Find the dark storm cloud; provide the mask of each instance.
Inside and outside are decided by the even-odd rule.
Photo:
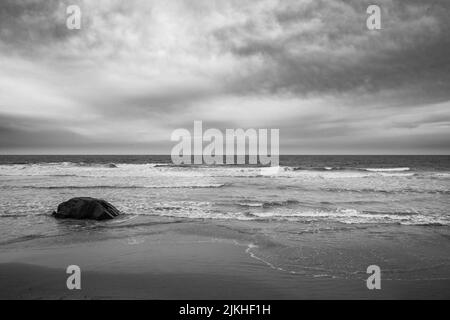
[[[36,49],[36,47],[44,46],[52,44],[56,41],[63,41],[75,34],[70,32],[65,25],[65,11],[60,9],[64,9],[64,2],[56,0],[38,1],[16,0],[2,0],[0,4],[0,44],[3,51],[19,51],[24,54],[32,54],[31,50]]]
[[[63,128],[57,126],[57,123],[53,123],[50,121],[42,120],[40,121],[34,118],[26,117],[13,117],[2,115],[0,115],[0,149],[33,148],[38,148],[80,146],[89,142],[89,138],[80,135]]]
[[[225,49],[240,57],[258,57],[264,61],[263,67],[240,82],[230,84],[233,88],[245,93],[249,91],[264,92],[289,92],[304,94],[327,92],[332,93],[348,92],[356,89],[376,92],[386,89],[423,87],[430,101],[446,101],[450,95],[450,3],[446,1],[379,1],[382,11],[382,31],[369,31],[365,26],[365,9],[372,1],[320,1],[298,2],[298,7],[288,5],[257,16],[251,16],[239,25],[228,26],[215,32],[215,36]],[[265,24],[266,32],[261,32],[261,26]],[[411,90],[411,95],[417,90]]]
[[[57,150],[61,153],[85,153],[96,154],[104,152],[114,154],[120,148],[124,153],[135,154],[145,153],[149,150],[154,150],[159,153],[166,153],[170,151],[167,147],[167,141],[152,141],[152,143],[137,141],[126,141],[118,139],[112,141],[103,137],[98,137],[80,134],[64,127],[64,123],[54,120],[39,119],[31,117],[13,117],[0,115],[0,150],[5,150],[12,154],[19,153],[49,154]]]

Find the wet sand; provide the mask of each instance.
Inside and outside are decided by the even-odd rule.
[[[333,277],[320,277],[308,272],[295,274],[277,266],[259,256],[246,237],[237,235],[246,231],[241,230],[218,233],[221,226],[203,222],[183,222],[153,225],[152,232],[147,231],[130,236],[105,234],[88,232],[82,232],[75,238],[41,238],[5,245],[0,248],[0,299],[7,299],[446,299],[450,298],[450,280],[446,278],[397,280],[382,281],[382,290],[367,290],[364,274],[355,278]],[[81,268],[81,290],[67,290],[66,285],[66,267],[73,264]],[[315,248],[314,237],[319,240],[318,236],[310,235],[301,246]],[[354,257],[363,253],[355,252]]]
[[[87,271],[82,273],[82,290],[69,290],[65,287],[66,277],[64,269],[48,268],[24,264],[1,264],[0,269],[1,299],[161,299],[165,300],[178,299],[268,299],[272,300],[285,299],[449,299],[448,289],[450,281],[425,281],[416,283],[412,289],[408,283],[399,281],[386,283],[380,291],[370,291],[365,288],[365,283],[353,280],[314,280],[301,277],[279,277],[268,274],[264,278],[260,275],[249,277],[226,274],[195,274],[185,273],[175,274],[163,273],[159,274],[149,273],[116,273],[96,271]]]

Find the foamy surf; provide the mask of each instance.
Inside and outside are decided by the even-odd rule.
[[[450,219],[441,217],[430,216],[426,216],[419,213],[409,212],[399,212],[391,213],[381,212],[375,213],[367,212],[363,212],[353,209],[325,210],[298,210],[276,211],[242,211],[218,212],[213,209],[214,205],[191,206],[187,206],[149,208],[143,212],[132,211],[139,215],[143,215],[171,217],[191,219],[224,220],[249,221],[272,222],[277,221],[281,222],[285,221],[302,223],[303,222],[315,222],[332,221],[347,224],[391,224],[428,226],[446,226],[450,225]],[[249,206],[254,209],[262,208],[262,206]]]
[[[302,168],[286,166],[266,167],[230,166],[172,166],[168,164],[157,163],[137,164],[116,163],[102,164],[89,163],[87,164],[65,162],[61,163],[29,164],[20,164],[0,165],[0,176],[24,176],[97,177],[152,177],[156,176],[177,177],[243,177],[254,178],[258,177],[267,178],[275,177],[298,178],[304,177],[345,178],[356,178],[367,177],[372,175],[383,174],[387,176],[390,174],[402,174],[410,176],[415,174],[409,167],[393,168],[368,168],[364,169],[354,168],[345,168],[325,167],[321,169],[315,168]]]
[[[364,170],[371,172],[399,172],[410,171],[410,168],[408,167],[402,167],[398,168],[365,168]]]
[[[448,218],[449,171],[438,164],[415,166],[420,162],[409,162],[403,158],[397,161],[391,159],[386,163],[379,161],[366,163],[360,160],[311,162],[293,161],[274,167],[264,167],[240,165],[224,165],[216,166],[198,165],[192,166],[186,165],[176,166],[160,160],[128,163],[113,157],[105,157],[100,164],[91,160],[73,161],[0,164],[0,189],[4,200],[0,201],[0,215],[5,217],[4,221],[25,219],[53,211],[57,204],[71,197],[88,196],[103,198],[110,201],[127,213],[139,216],[172,217],[195,219],[256,222],[261,223],[311,223],[334,222],[346,224],[384,224],[441,226],[449,225]]]

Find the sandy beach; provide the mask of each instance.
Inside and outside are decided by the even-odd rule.
[[[382,290],[367,290],[364,269],[359,273],[336,273],[327,275],[318,273],[319,266],[324,268],[323,262],[317,262],[329,255],[321,243],[323,235],[319,232],[306,235],[301,245],[304,252],[322,247],[322,252],[316,251],[316,268],[305,268],[301,271],[288,270],[286,265],[273,256],[267,258],[273,250],[281,250],[275,240],[259,236],[249,235],[247,227],[221,222],[168,220],[164,222],[145,221],[146,231],[136,233],[132,236],[124,235],[118,227],[114,233],[85,231],[65,236],[28,239],[3,245],[0,250],[0,299],[7,299],[400,299],[450,299],[450,279],[441,273],[449,270],[419,269],[420,279],[408,274],[404,279],[382,281]],[[81,290],[67,290],[66,285],[66,266],[77,264],[81,269]],[[336,248],[336,255],[345,255],[344,259],[355,265],[366,253],[354,245],[346,244],[347,248]],[[399,236],[412,235],[418,231],[413,228],[407,230],[403,229]],[[436,233],[435,237],[449,236]],[[328,269],[334,269],[331,261]],[[121,225],[126,228],[127,222]]]

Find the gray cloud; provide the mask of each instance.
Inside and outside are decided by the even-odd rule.
[[[423,1],[377,0],[382,10],[382,31],[369,31],[366,27],[366,8],[372,1],[303,0],[195,1],[130,1],[2,0],[0,7],[0,152],[7,153],[45,150],[83,153],[92,150],[111,153],[139,152],[140,148],[153,152],[171,152],[170,132],[177,127],[192,128],[193,120],[203,120],[206,126],[220,128],[253,127],[280,128],[283,153],[350,153],[354,152],[449,153],[450,147],[448,141],[450,110],[450,2],[443,0]],[[82,30],[68,30],[65,26],[66,6],[77,3],[82,8]]]
[[[31,50],[38,50],[38,47],[52,45],[57,41],[64,41],[75,34],[67,29],[65,23],[65,2],[54,0],[44,1],[10,0],[2,0],[0,7],[0,41],[2,51],[19,52],[24,55],[31,54],[35,54]]]
[[[450,31],[450,4],[445,1],[420,2],[416,1],[379,1],[382,9],[382,31],[370,31],[365,28],[365,9],[372,1],[316,1],[304,3],[299,1],[297,7],[288,5],[254,16],[250,16],[243,23],[218,30],[215,34],[220,43],[238,57],[246,56],[261,57],[263,67],[231,86],[244,93],[250,90],[258,92],[290,92],[306,94],[326,92],[333,93],[347,92],[361,89],[372,93],[395,87],[412,89],[407,94],[414,94],[416,87],[422,87],[430,101],[445,101],[449,98],[450,86],[450,39],[447,35]]]
[[[0,149],[42,148],[67,147],[82,146],[91,140],[61,127],[56,124],[49,121],[40,121],[33,118],[25,117],[12,117],[1,115],[0,120]]]

